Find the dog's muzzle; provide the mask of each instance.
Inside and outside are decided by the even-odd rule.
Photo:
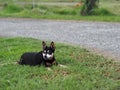
[[[44,59],[47,60],[52,60],[53,58],[53,52],[52,54],[48,54],[42,53]]]

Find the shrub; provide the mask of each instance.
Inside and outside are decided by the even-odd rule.
[[[58,10],[55,10],[54,13],[62,15],[76,15],[77,13],[77,11],[73,8],[58,8]]]
[[[8,4],[4,7],[3,11],[7,13],[16,13],[22,11],[22,8],[14,4]]]
[[[109,11],[103,8],[99,8],[101,9],[93,9],[90,13],[93,15],[115,15],[113,14]]]

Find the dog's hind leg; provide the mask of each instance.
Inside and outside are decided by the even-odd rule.
[[[23,58],[21,58],[19,62],[18,60],[18,64],[25,64],[23,62]]]

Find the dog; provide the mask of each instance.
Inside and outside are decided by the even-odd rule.
[[[47,46],[45,42],[43,40],[42,43],[43,50],[39,52],[27,52],[23,54],[22,55],[18,63],[18,64],[23,65],[31,65],[29,66],[43,65],[46,67],[50,67],[54,65],[58,65],[58,63],[57,63],[54,55],[55,49],[55,45],[53,41],[51,42],[50,46]]]

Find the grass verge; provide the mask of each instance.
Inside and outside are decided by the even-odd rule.
[[[80,15],[80,11],[81,7],[79,5],[78,7],[74,6],[57,6],[53,5],[55,6],[49,5],[37,5],[33,8],[32,9],[32,5],[19,6],[14,4],[6,4],[8,5],[3,5],[1,9],[0,16],[1,17],[16,17],[29,18],[33,18],[48,19],[57,19],[72,20],[85,20],[90,21],[88,20],[95,21],[100,21],[115,22],[120,22],[120,16],[118,15],[113,14],[107,10],[103,8],[102,8],[98,10],[94,10],[94,15],[90,16],[82,16]]]
[[[14,62],[18,61],[20,57],[23,52],[30,52],[28,51],[39,52],[41,49],[41,41],[39,40],[34,39],[30,38],[0,38],[0,78],[0,89],[3,90],[119,90],[120,88],[120,63],[113,62],[112,60],[105,59],[104,57],[93,54],[87,50],[79,47],[75,47],[63,44],[57,43],[56,44],[56,50],[55,55],[58,62],[60,63],[68,66],[68,68],[63,68],[56,66],[52,67],[52,71],[48,71],[45,67],[41,66],[42,67],[35,66],[35,67],[16,65],[18,64],[11,64]]]

